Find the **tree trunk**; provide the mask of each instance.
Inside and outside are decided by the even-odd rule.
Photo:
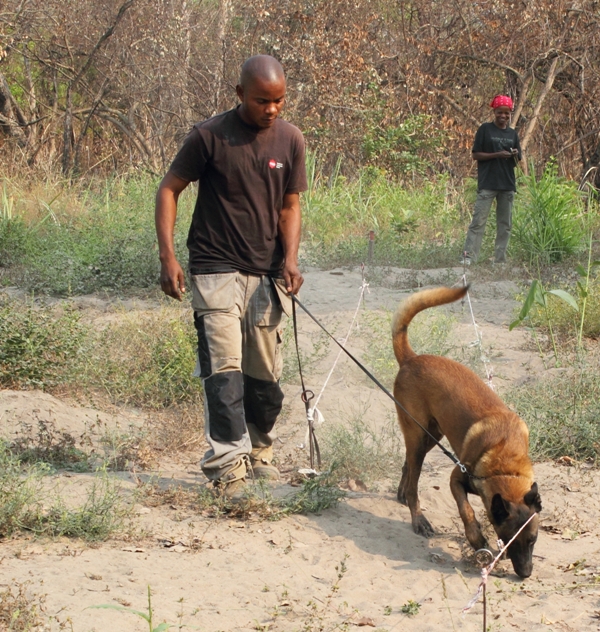
[[[521,142],[521,147],[523,155],[524,165],[525,171],[527,167],[525,156],[530,141],[536,128],[540,112],[544,102],[553,85],[556,75],[556,71],[559,59],[558,54],[552,61],[543,87],[537,99],[532,117],[529,121],[522,141]]]

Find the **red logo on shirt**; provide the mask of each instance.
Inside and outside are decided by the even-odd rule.
[[[271,159],[268,164],[271,169],[274,169],[277,165],[277,164],[276,160],[272,159]]]

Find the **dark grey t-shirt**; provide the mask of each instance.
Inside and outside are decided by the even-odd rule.
[[[307,189],[304,140],[301,131],[279,117],[270,128],[260,129],[246,124],[234,109],[195,125],[169,168],[178,177],[188,181],[199,181],[198,195],[187,242],[190,255],[190,270],[192,274],[238,270],[253,274],[276,274],[282,269],[283,251],[278,235],[278,221],[285,194],[301,192]]]
[[[478,161],[478,189],[501,190],[516,191],[516,182],[514,170],[516,165],[516,159],[497,158],[484,161]],[[518,149],[518,159],[521,160],[521,151],[517,132],[511,128],[501,129],[491,121],[480,126],[476,133],[472,152],[496,153],[503,150]]]

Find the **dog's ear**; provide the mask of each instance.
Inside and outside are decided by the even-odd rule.
[[[528,506],[532,508],[539,513],[542,509],[541,498],[538,492],[538,488],[537,483],[534,482],[530,490],[524,497],[524,503]]]
[[[509,514],[510,504],[502,498],[500,494],[498,493],[493,496],[491,504],[491,513],[494,520],[496,524],[500,525],[508,518]]]

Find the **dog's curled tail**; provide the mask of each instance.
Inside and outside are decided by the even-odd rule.
[[[392,335],[394,352],[400,366],[407,359],[415,355],[408,341],[407,330],[412,319],[420,312],[428,308],[453,302],[464,297],[468,290],[468,285],[456,288],[442,287],[424,290],[411,295],[399,305],[392,322]]]

